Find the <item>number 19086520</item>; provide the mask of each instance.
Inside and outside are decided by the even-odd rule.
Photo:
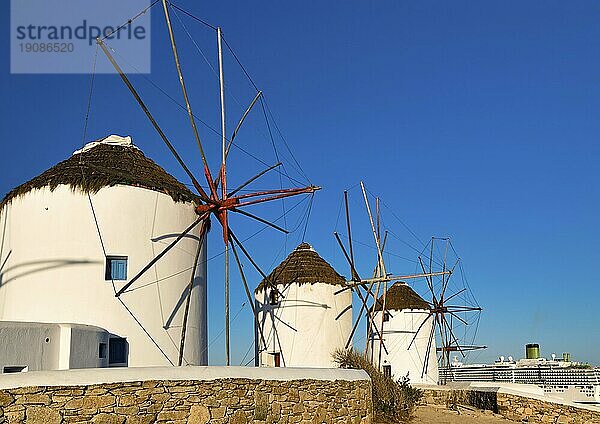
[[[74,43],[47,43],[29,42],[27,43],[19,43],[21,53],[69,53],[74,51]]]

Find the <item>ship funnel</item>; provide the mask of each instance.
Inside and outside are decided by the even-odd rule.
[[[525,346],[526,354],[526,359],[539,359],[540,355],[540,351],[539,344],[535,343],[531,343],[533,344],[528,344]]]

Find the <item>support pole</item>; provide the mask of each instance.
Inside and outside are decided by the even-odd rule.
[[[385,276],[387,275],[386,271],[379,239],[377,233],[370,206],[367,196],[366,190],[363,182],[361,181],[360,183],[363,195],[371,226],[377,248],[379,269],[379,276]]]
[[[242,117],[238,123],[232,135],[227,144],[225,151],[225,159],[229,154],[230,150],[236,136],[248,114],[262,94],[262,91],[259,91],[256,96],[253,100],[250,105],[246,110]],[[215,182],[215,186],[218,186],[221,178],[221,173],[219,173]],[[232,194],[229,195],[232,196]]]
[[[447,257],[449,245],[449,240],[446,240],[446,244],[444,253],[443,262],[443,266],[442,270],[446,272],[447,266]],[[444,297],[446,285],[446,280],[445,275],[442,275],[442,289],[440,298],[440,302],[444,302]]]
[[[222,32],[220,27],[217,27],[217,34],[218,54],[219,74],[220,92],[221,114],[222,151],[221,176],[221,192],[223,201],[227,199],[226,170],[226,132],[225,109],[224,80],[222,50]],[[227,224],[227,210],[222,210],[224,224],[223,227],[225,246],[225,337],[226,365],[230,366],[230,314],[229,259],[229,238]]]
[[[357,273],[355,269],[354,260],[353,246],[351,232],[351,226],[349,210],[348,193],[346,189],[344,192],[344,199],[346,216],[347,234],[348,232],[349,248],[350,256],[349,256],[351,268],[352,278],[354,280],[360,280]]]
[[[226,174],[226,159],[227,155],[226,136],[225,101],[224,88],[224,73],[223,66],[222,43],[222,32],[219,26],[217,30],[218,58],[219,70],[220,93],[221,115],[221,131],[222,151],[221,178],[222,198],[227,199]]]
[[[429,273],[433,272],[432,271],[433,261],[434,247],[434,243],[435,239],[433,236],[431,239],[430,253],[429,262]]]
[[[369,343],[371,344],[370,353],[370,360],[373,364],[374,355],[375,337],[374,334],[371,340],[371,335],[374,333],[373,328],[381,340],[384,337],[379,333],[377,328],[377,324],[375,320],[375,312],[373,309],[372,316],[370,322],[371,324],[368,332],[367,343],[367,348]],[[377,284],[373,305],[374,305],[379,297],[379,294],[381,286],[380,280]]]
[[[230,302],[229,293],[229,246],[227,243],[225,246],[225,339],[226,361],[226,366],[230,366],[230,327],[229,306]]]
[[[194,186],[198,192],[203,201],[208,202],[211,200],[184,162],[162,130],[137,92],[131,83],[129,79],[107,48],[103,41],[98,37],[96,41],[103,51],[115,69],[138,103],[163,141],[167,146],[177,161],[189,177]]]
[[[384,261],[379,238],[378,234],[372,214],[365,187],[363,182],[361,181],[360,185],[368,214],[371,226],[377,249],[378,257],[378,265],[377,269],[378,273],[378,277],[385,277],[387,274]],[[377,287],[375,300],[378,298],[381,283],[377,283]],[[374,339],[371,343],[371,361],[373,361],[373,355]],[[380,350],[383,342],[383,334],[380,333]],[[385,287],[384,292],[385,294]]]
[[[377,368],[381,370],[382,352],[384,340],[384,333],[385,335],[384,329],[386,313],[386,306],[387,284],[385,281],[383,289],[383,304],[381,314],[381,325],[379,333],[380,333],[380,340],[378,354],[378,361]]]
[[[231,197],[238,193],[241,190],[271,170],[278,167],[282,165],[282,164],[283,163],[279,162],[278,163],[262,171],[246,181],[231,192],[228,195],[228,197]]]
[[[378,361],[377,368],[381,370],[382,351],[384,339],[384,326],[386,314],[386,302],[387,288],[388,282],[386,281],[383,288],[383,302],[381,314],[380,332],[380,340],[378,354]],[[376,216],[377,232],[376,239],[381,247],[381,221],[380,214],[379,197],[376,197]],[[383,246],[381,249],[381,257],[383,257]],[[383,265],[383,258],[381,262]],[[385,276],[385,274],[381,276]]]
[[[204,214],[200,216],[195,221],[180,234],[176,238],[173,242],[172,242],[155,257],[140,271],[127,283],[114,295],[118,297],[122,294],[131,286],[146,272],[157,262],[166,254],[182,239],[195,227],[203,220],[207,219],[208,214]]]
[[[225,153],[228,154],[232,144],[234,140],[244,121],[253,107],[262,95],[262,91],[258,91],[255,97],[252,101],[251,103],[242,116],[235,129],[228,145]]]
[[[258,354],[263,350],[267,350],[267,343],[263,331],[262,326],[259,326],[258,317],[258,312],[255,299],[252,297],[242,265],[234,243],[230,237],[231,248],[240,273],[240,276],[242,280],[248,301],[252,309],[254,321],[257,328],[255,330],[260,336],[260,343],[257,336],[255,339],[255,343],[260,346],[257,350],[257,357],[254,359],[258,359]],[[259,365],[255,362],[256,366]]]
[[[207,181],[211,187],[211,193],[216,199],[217,195],[216,190],[214,186],[213,181],[200,138],[196,125],[194,115],[192,111],[187,92],[181,67],[170,18],[167,2],[167,0],[162,0],[164,12],[169,34],[172,49],[176,67],[188,115],[197,144],[200,151],[204,167],[204,171]]]

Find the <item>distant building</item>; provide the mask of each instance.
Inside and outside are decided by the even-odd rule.
[[[352,291],[345,288],[345,279],[340,275],[307,243],[302,243],[278,266],[273,270],[266,280],[262,281],[255,290],[255,295],[258,312],[258,321],[255,334],[256,340],[258,362],[259,366],[282,367],[336,367],[331,354],[337,349],[344,348],[350,334],[352,325]],[[261,339],[259,328],[263,330],[266,346]],[[267,280],[276,286],[271,286]]]
[[[383,309],[383,296],[380,297],[374,308],[374,322],[380,332],[383,319],[383,341],[385,348],[381,350],[381,368],[383,372],[394,376],[396,379],[407,376],[411,383],[438,384],[438,369],[435,334],[431,335],[433,328],[433,320],[430,316],[430,305],[404,282],[397,282],[387,289],[384,314]],[[367,356],[372,357],[375,365],[379,364],[380,339],[376,331],[372,331],[368,345]]]
[[[8,193],[0,204],[0,327],[4,338],[0,346],[0,358],[14,357],[16,350],[22,350],[21,358],[32,358],[27,351],[49,346],[60,349],[42,362],[44,369],[115,365],[154,366],[177,364],[187,288],[193,273],[194,277],[185,349],[184,364],[205,365],[207,360],[206,289],[206,249],[204,244],[197,269],[191,269],[199,240],[197,227],[137,281],[130,291],[117,298],[114,294],[197,218],[194,209],[196,198],[188,188],[143,154],[127,137],[111,136],[88,144],[69,158]],[[2,367],[26,367],[37,370],[40,366],[24,359],[13,364],[2,361]],[[81,344],[74,342],[81,334],[84,339],[97,337],[97,346],[80,350]],[[25,332],[29,335],[7,342],[6,336]],[[93,352],[95,359],[84,359]]]

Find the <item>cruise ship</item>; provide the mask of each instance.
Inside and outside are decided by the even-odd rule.
[[[488,382],[533,384],[542,387],[547,396],[575,403],[595,405],[600,405],[600,368],[594,368],[588,365],[577,362],[572,362],[569,353],[564,353],[561,359],[552,354],[551,359],[539,357],[539,344],[527,344],[526,349],[526,358],[515,361],[512,357],[506,358],[502,356],[493,364],[462,364],[456,356],[447,368],[440,368],[440,382]]]

